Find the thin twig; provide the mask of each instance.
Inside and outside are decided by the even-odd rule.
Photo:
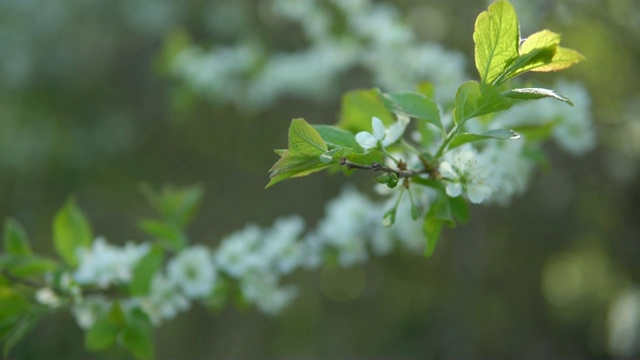
[[[369,165],[359,164],[351,162],[345,158],[341,158],[340,165],[344,166],[348,169],[353,169],[370,170],[375,172],[382,171],[388,173],[395,173],[400,178],[410,178],[417,175],[424,174],[430,174],[430,172],[425,169],[421,170],[403,169],[395,169],[384,165],[378,162],[374,162]]]

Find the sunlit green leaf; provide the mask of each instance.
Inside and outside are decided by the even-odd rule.
[[[505,98],[494,86],[487,84],[482,84],[475,81],[469,81],[460,86],[456,94],[454,113],[454,121],[459,125],[472,118],[494,112],[505,110],[511,107],[512,103],[509,99]]]
[[[55,247],[58,253],[67,264],[73,267],[77,265],[78,261],[76,251],[80,248],[89,247],[93,238],[93,233],[90,225],[86,217],[73,198],[69,198],[63,207],[57,213],[54,218],[53,225],[53,234]]]
[[[292,120],[289,129],[289,151],[297,156],[318,156],[329,149],[317,130],[303,119],[299,118]]]
[[[541,88],[519,88],[517,89],[513,89],[504,93],[504,96],[509,98],[527,100],[533,100],[545,98],[552,98],[566,103],[573,107],[574,103],[567,97],[558,93],[554,90]]]
[[[333,165],[331,164],[325,164],[320,159],[320,155],[312,157],[302,157],[291,155],[290,151],[287,151],[272,167],[270,170],[270,181],[265,188],[269,188],[277,183],[290,178],[302,177],[325,169]]]
[[[579,62],[585,59],[583,55],[576,51],[571,49],[565,48],[558,46],[554,55],[550,62],[544,65],[531,69],[531,71],[536,72],[549,72],[562,70],[570,67],[574,64]]]
[[[327,155],[321,161],[321,156],[328,151],[328,147],[319,132],[312,126],[303,119],[294,119],[291,124],[289,130],[289,149],[281,154],[281,158],[274,164],[270,170],[270,175],[271,181],[267,184],[267,188],[285,179],[304,176],[324,169],[331,165],[322,161],[327,161],[331,162],[331,154]]]
[[[476,19],[473,37],[475,44],[475,63],[483,83],[491,83],[503,73],[509,64],[511,62],[518,57],[519,33],[519,27],[517,17],[515,11],[510,3],[503,0],[499,0],[489,6],[487,10],[481,13]]]
[[[342,102],[340,118],[338,126],[353,133],[371,130],[371,125],[372,117],[377,117],[387,126],[392,124],[395,120],[393,116],[385,107],[376,89],[366,90],[361,90],[348,91],[342,98]]]
[[[5,220],[4,227],[4,235],[3,239],[4,245],[4,249],[7,254],[18,255],[31,255],[31,250],[27,234],[21,224],[15,220],[10,218]]]
[[[517,133],[511,130],[505,129],[493,129],[480,134],[466,133],[460,133],[456,135],[450,143],[448,147],[449,150],[455,148],[464,144],[476,141],[488,139],[509,140],[515,140],[520,138],[521,136]]]

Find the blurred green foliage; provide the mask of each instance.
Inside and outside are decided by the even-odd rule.
[[[230,308],[205,319],[199,309],[162,326],[155,337],[157,358],[338,357],[606,357],[607,310],[619,290],[640,283],[640,242],[638,160],[640,153],[639,109],[640,5],[632,0],[560,0],[549,2],[514,2],[517,11],[526,16],[522,31],[548,27],[563,33],[563,43],[581,51],[588,60],[567,73],[587,83],[602,144],[598,150],[576,160],[549,148],[553,170],[538,177],[529,192],[507,208],[473,208],[470,223],[444,235],[449,241],[430,260],[403,253],[370,262],[361,269],[336,269],[323,273],[296,273],[290,280],[301,285],[300,298],[277,319]],[[29,231],[33,249],[39,253],[53,253],[50,220],[71,193],[93,220],[94,233],[107,235],[112,241],[148,238],[131,220],[152,215],[137,184],[201,183],[208,191],[190,237],[208,245],[249,221],[269,224],[276,215],[297,212],[312,221],[322,214],[321,203],[337,194],[342,179],[322,175],[263,191],[274,144],[284,144],[290,118],[302,115],[329,123],[336,121],[340,94],[322,103],[283,99],[273,107],[251,115],[231,106],[215,106],[189,95],[186,107],[175,106],[174,83],[156,72],[165,41],[179,30],[201,43],[229,42],[246,30],[219,16],[226,1],[46,1],[11,0],[0,4],[0,217],[17,217]],[[396,4],[421,38],[437,40],[472,57],[472,21],[485,4],[479,3],[405,0]],[[78,342],[82,333],[67,314],[39,326],[33,334],[15,348],[11,358],[122,358],[121,349],[98,355],[87,353]],[[274,47],[293,48],[302,42],[294,27],[265,15],[260,1],[241,1],[255,22],[267,23],[271,30],[260,39]],[[370,86],[370,80],[356,72],[342,81],[341,88]]]

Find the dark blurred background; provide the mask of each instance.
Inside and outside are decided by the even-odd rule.
[[[547,0],[535,2],[514,1],[524,35],[545,27],[563,34],[563,45],[581,51],[588,60],[558,76],[584,82],[592,98],[591,108],[598,132],[598,148],[581,157],[570,156],[551,145],[544,149],[550,158],[551,170],[537,172],[526,195],[514,199],[510,206],[473,206],[471,223],[446,232],[432,259],[401,252],[369,261],[365,266],[324,272],[297,272],[286,282],[300,286],[300,297],[277,318],[230,307],[213,316],[198,308],[162,325],[154,335],[159,359],[224,358],[346,358],[350,357],[441,358],[596,358],[637,356],[640,337],[640,192],[638,167],[640,154],[640,3],[634,0]],[[339,194],[342,183],[353,182],[364,191],[371,191],[368,177],[321,174],[284,183],[264,191],[270,166],[277,158],[271,149],[286,146],[286,130],[292,117],[304,117],[313,122],[335,123],[343,90],[376,85],[370,74],[355,68],[340,80],[333,95],[313,100],[284,96],[262,108],[247,110],[237,103],[212,101],[186,90],[180,80],[166,73],[170,40],[187,36],[192,45],[233,44],[244,32],[261,33],[262,47],[291,51],[306,44],[296,23],[263,15],[269,1],[248,0],[236,1],[44,1],[4,0],[0,8],[0,217],[16,217],[27,227],[36,251],[52,255],[51,221],[55,212],[72,193],[90,218],[96,231],[115,243],[148,240],[136,226],[137,218],[153,215],[138,187],[143,182],[156,186],[202,184],[208,192],[190,233],[193,240],[214,247],[221,237],[251,222],[267,226],[278,216],[299,213],[312,225],[323,215],[324,203]],[[419,40],[435,42],[466,55],[468,74],[474,74],[472,30],[476,15],[488,5],[481,1],[389,0]],[[39,358],[122,358],[120,349],[94,355],[83,350],[82,333],[69,314],[62,313],[44,321],[10,356],[16,359]],[[362,291],[349,301],[337,301],[324,294],[323,278],[345,288],[364,282]],[[612,351],[611,328],[620,318],[628,320],[632,344]],[[232,16],[219,16],[222,7],[247,14],[249,21],[236,22]],[[535,77],[550,83],[556,74]]]

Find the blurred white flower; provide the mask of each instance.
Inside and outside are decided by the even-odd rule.
[[[563,103],[556,103],[558,117],[562,120],[553,128],[553,137],[565,150],[574,155],[582,155],[594,148],[596,144],[596,135],[593,122],[589,108],[590,104],[590,99],[586,89],[580,84],[563,81],[559,81],[556,85],[558,92],[570,98],[574,102],[575,106],[571,107]]]
[[[479,154],[482,163],[490,164],[491,170],[487,177],[486,183],[490,186],[493,191],[487,199],[501,204],[506,205],[514,195],[520,194],[524,192],[528,186],[531,175],[535,167],[535,161],[523,155],[523,151],[526,141],[487,141],[485,146]]]
[[[635,288],[624,291],[614,298],[613,302],[609,309],[608,318],[608,345],[610,354],[617,358],[632,358],[636,356],[640,353],[640,289]]]
[[[405,117],[401,117],[393,124],[388,128],[386,128],[380,119],[376,117],[372,117],[372,125],[373,133],[362,131],[356,134],[355,138],[362,148],[366,150],[376,148],[380,142],[383,148],[392,144],[399,140],[403,134],[409,122],[409,118]]]
[[[88,249],[84,248],[78,251],[79,264],[73,276],[77,283],[83,285],[91,284],[96,285],[101,288],[105,288],[114,283],[126,283],[131,280],[132,270],[141,257],[147,253],[150,247],[148,243],[137,244],[128,243],[123,247],[119,247],[108,244],[103,237],[99,237],[93,242],[92,247]]]
[[[239,278],[249,271],[255,269],[265,267],[264,262],[256,253],[256,250],[260,244],[261,236],[261,229],[255,225],[247,225],[244,229],[236,231],[222,240],[220,245],[215,252],[214,258],[216,263],[219,268],[230,276],[235,278]]]
[[[49,287],[44,287],[37,290],[35,296],[36,301],[41,304],[54,308],[58,307],[61,303],[59,296]]]
[[[480,162],[475,149],[469,146],[463,146],[455,149],[444,155],[445,160],[440,163],[439,168],[439,172],[448,182],[446,188],[446,192],[449,196],[454,197],[460,196],[463,190],[465,190],[470,201],[474,203],[480,203],[492,193],[492,188],[486,184],[486,180],[489,173],[485,165]]]
[[[161,273],[157,273],[152,280],[149,294],[140,300],[140,306],[149,316],[153,324],[157,325],[163,320],[168,320],[174,318],[180,312],[188,310],[190,306],[190,302],[182,293],[179,289],[177,284],[166,277]]]
[[[379,209],[369,199],[356,191],[348,188],[341,193],[339,197],[335,198],[326,205],[325,216],[318,224],[315,231],[311,233],[307,239],[317,242],[315,248],[320,249],[325,253],[329,251],[336,251],[339,263],[343,266],[352,266],[359,263],[363,263],[368,257],[366,246],[366,241],[374,229],[369,225],[374,224],[380,227],[380,217],[373,213],[371,209]]]
[[[85,330],[91,328],[99,317],[103,316],[109,309],[111,305],[111,302],[101,296],[90,296],[77,303],[73,304],[71,308],[71,311],[74,316],[78,326]]]
[[[183,250],[174,258],[169,263],[167,269],[168,275],[168,279],[177,285],[189,299],[194,299],[207,297],[213,289],[217,278],[216,270],[215,270],[210,252],[205,246],[198,245]]]
[[[259,250],[260,256],[268,263],[270,268],[282,274],[287,274],[299,267],[302,260],[302,246],[299,240],[305,226],[304,221],[300,216],[293,216],[276,220],[272,228],[266,232],[262,241],[262,245]]]
[[[296,295],[297,291],[292,286],[284,287],[278,287],[278,277],[271,273],[265,273],[253,272],[244,276],[241,280],[240,284],[242,293],[245,298],[263,312],[272,315],[274,315],[282,311]]]

